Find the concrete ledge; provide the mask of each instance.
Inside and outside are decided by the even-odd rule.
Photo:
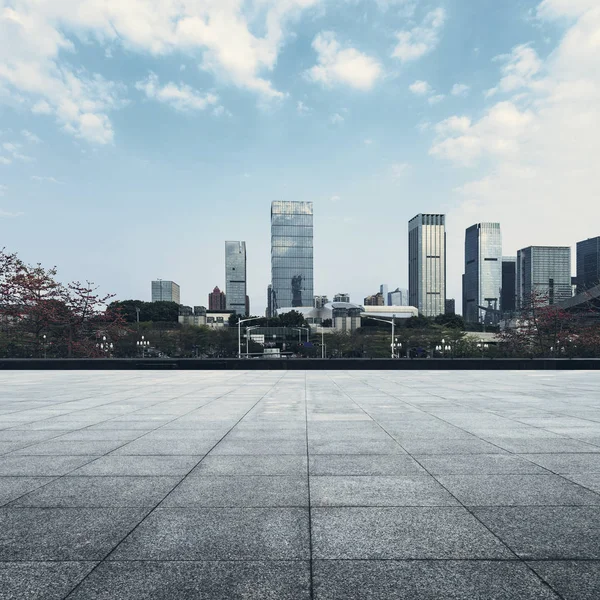
[[[223,359],[0,359],[0,370],[600,370],[600,359],[224,359]]]

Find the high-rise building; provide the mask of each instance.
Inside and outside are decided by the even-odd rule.
[[[382,292],[364,298],[364,306],[385,306],[384,298]]]
[[[500,223],[479,223],[467,228],[465,238],[465,268],[463,282],[464,287],[463,296],[466,304],[463,308],[463,314],[466,322],[471,323],[497,324],[500,317],[500,305],[502,281],[502,243]]]
[[[445,214],[419,214],[409,221],[409,305],[418,309],[420,315],[431,317],[445,313],[446,287],[446,247]]]
[[[180,286],[172,281],[167,281],[158,279],[160,280],[152,281],[151,288],[151,294],[152,302],[165,301],[175,302],[180,305]]]
[[[213,289],[213,291],[208,295],[209,303],[209,310],[226,310],[226,298],[225,293],[220,290],[218,286]]]
[[[313,307],[319,309],[321,309],[325,307],[325,305],[329,303],[329,300],[327,296],[321,296],[315,295],[313,301]]]
[[[388,293],[387,298],[387,306],[408,306],[409,302],[408,289],[395,288],[397,289]]]
[[[273,287],[272,284],[269,284],[267,290],[267,307],[264,315],[268,318],[271,318],[275,316],[275,307]]]
[[[384,306],[387,302],[388,300],[388,285],[386,284],[381,284],[380,286],[380,290],[379,290],[383,297],[384,301]]]
[[[226,241],[225,244],[226,306],[226,310],[233,311],[238,315],[247,315],[246,289],[247,287],[246,270],[246,244],[242,241]]]
[[[600,283],[600,236],[593,238],[578,242],[577,247],[576,267],[577,289],[578,293],[584,292]]]
[[[312,307],[314,291],[313,276],[313,202],[273,201],[271,209],[271,251],[272,281],[275,309],[294,307]]]
[[[534,297],[541,303],[552,305],[564,301],[572,296],[571,285],[571,247],[532,246],[519,250],[517,254],[517,302],[520,309],[528,306]]]
[[[333,302],[343,302],[348,303],[350,302],[350,298],[349,294],[345,293],[339,293],[334,296]]]
[[[501,300],[501,310],[504,316],[508,316],[516,311],[516,267],[517,257],[505,257],[502,258],[502,277]]]
[[[445,314],[448,315],[452,315],[456,314],[455,301],[455,299],[446,299],[445,304]]]

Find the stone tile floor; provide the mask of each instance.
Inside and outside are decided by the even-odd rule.
[[[0,372],[0,600],[139,600],[234,599],[257,600],[535,599],[592,600],[600,599],[600,373],[586,372],[141,372]]]

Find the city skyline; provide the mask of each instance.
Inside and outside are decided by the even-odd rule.
[[[0,228],[2,244],[28,262],[57,265],[63,281],[89,279],[120,298],[145,297],[148,282],[160,275],[181,284],[184,303],[194,305],[218,283],[224,288],[221,262],[212,257],[224,239],[245,239],[249,247],[248,276],[252,312],[263,313],[270,274],[269,207],[272,200],[313,201],[315,210],[315,294],[333,294],[342,289],[358,300],[387,282],[391,288],[408,285],[408,273],[403,254],[409,241],[404,225],[416,212],[445,214],[448,237],[448,297],[456,297],[460,310],[463,233],[467,226],[485,221],[502,223],[505,253],[512,256],[528,245],[569,245],[598,235],[600,178],[594,159],[600,154],[600,55],[595,44],[600,27],[595,0],[507,0],[490,7],[487,3],[309,0],[274,3],[227,6],[226,21],[237,26],[234,55],[224,55],[222,41],[232,39],[229,29],[204,37],[176,29],[199,22],[194,2],[156,3],[156,12],[116,2],[108,15],[104,3],[86,0],[86,11],[71,11],[69,3],[42,4],[16,0],[0,20],[0,149]],[[210,2],[201,22],[214,22]],[[40,38],[49,41],[43,48],[35,45]]]

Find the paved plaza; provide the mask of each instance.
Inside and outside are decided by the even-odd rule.
[[[191,599],[246,600],[531,599],[596,600],[600,597],[600,372],[257,371],[5,372],[0,372],[0,600],[182,600]]]

